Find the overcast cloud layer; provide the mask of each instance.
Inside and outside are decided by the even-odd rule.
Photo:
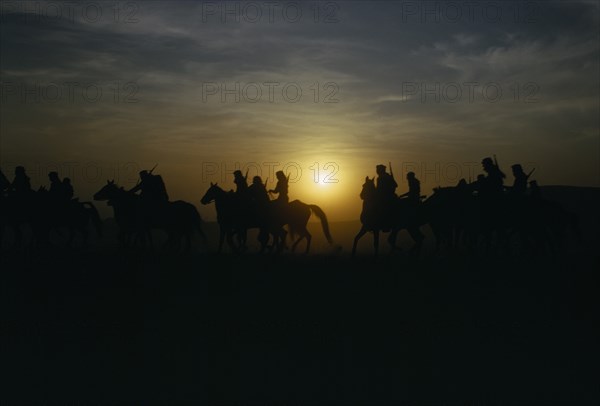
[[[307,162],[329,160],[341,163],[339,177],[349,186],[342,191],[354,197],[362,180],[378,162],[475,162],[495,152],[505,164],[524,162],[536,164],[541,182],[599,186],[599,162],[599,2],[482,2],[474,10],[469,2],[454,2],[454,10],[444,2],[365,1],[297,3],[303,15],[292,23],[298,9],[287,2],[266,3],[169,1],[121,2],[116,17],[114,3],[8,2],[2,2],[0,52],[2,91],[0,154],[5,172],[13,171],[4,163],[23,162],[136,162],[142,167],[159,162],[163,173],[171,174],[173,194],[196,199],[186,189],[191,182],[199,189],[202,162]],[[103,90],[101,100],[93,102],[83,99],[80,89],[91,84]],[[298,87],[303,91],[299,102],[287,101],[281,90],[289,83],[287,97],[294,98]],[[233,90],[238,82],[240,102],[235,102],[236,94],[222,94],[222,84]],[[446,179],[424,180],[425,188],[445,183]],[[58,86],[61,96],[51,101]],[[257,9],[263,16],[255,22]],[[51,18],[59,9],[61,18]],[[102,16],[93,13],[98,5]]]

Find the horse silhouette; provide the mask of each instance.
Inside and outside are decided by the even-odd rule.
[[[129,192],[115,184],[114,181],[107,181],[107,184],[94,194],[94,200],[101,201],[107,201],[109,205],[113,207],[115,220],[119,228],[118,239],[127,248],[131,243],[136,244],[139,240],[144,247],[147,239],[152,248],[152,240],[151,229],[159,229],[165,231],[168,236],[165,246],[176,250],[180,248],[182,239],[185,241],[184,250],[188,252],[191,247],[191,238],[196,230],[205,242],[206,237],[201,227],[202,220],[196,208],[190,203],[183,201],[168,202],[164,204],[153,204],[134,194]]]
[[[356,254],[358,241],[368,232],[373,232],[375,256],[379,251],[379,233],[383,230],[390,229],[390,234],[388,238],[388,242],[392,250],[400,249],[396,245],[397,235],[402,229],[406,229],[415,243],[410,251],[412,255],[418,255],[422,247],[424,237],[420,230],[420,226],[426,224],[427,222],[420,207],[415,205],[407,199],[403,199],[395,198],[387,211],[383,202],[378,193],[375,183],[375,178],[371,179],[367,176],[360,195],[363,203],[360,219],[362,225],[353,242],[352,255]]]
[[[77,234],[81,236],[83,246],[87,246],[89,235],[89,224],[93,225],[98,236],[102,236],[102,222],[93,202],[80,202],[76,200],[58,201],[52,197],[46,189],[42,187],[37,191],[32,191],[23,196],[3,195],[0,201],[0,227],[3,235],[5,228],[9,227],[13,229],[15,247],[21,247],[23,243],[23,227],[28,225],[32,233],[32,245],[47,245],[50,241],[50,235],[53,231],[59,234],[61,230],[66,229],[68,233],[66,240],[66,245],[71,246]]]
[[[458,186],[434,188],[433,193],[422,205],[427,212],[430,226],[436,239],[436,252],[444,243],[449,249],[457,248],[462,244],[472,251],[481,249],[489,253],[495,246],[508,253],[515,247],[523,252],[533,251],[555,253],[558,247],[564,246],[568,234],[574,235],[577,242],[581,240],[577,216],[556,202],[508,193],[501,194],[492,199],[473,193],[471,189],[460,185],[465,183],[459,182]]]
[[[265,250],[269,234],[274,237],[274,246],[279,251],[285,247],[286,232],[282,229],[287,224],[292,237],[298,236],[297,240],[291,245],[294,252],[300,242],[306,239],[305,253],[309,253],[312,237],[307,228],[308,220],[313,212],[320,219],[324,235],[329,243],[333,243],[326,215],[320,207],[316,205],[304,203],[298,200],[287,203],[272,201],[258,210],[252,210],[248,201],[239,197],[231,191],[227,192],[213,182],[200,201],[205,205],[215,201],[220,232],[218,252],[221,252],[224,241],[226,238],[231,248],[236,250],[232,236],[237,233],[241,233],[250,228],[260,228],[259,241],[261,245],[261,253]]]

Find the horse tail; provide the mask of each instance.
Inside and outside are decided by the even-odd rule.
[[[89,213],[90,217],[98,235],[98,236],[102,236],[102,221],[96,208],[93,204],[92,202],[82,202],[82,204],[88,213]]]
[[[331,235],[327,218],[324,212],[319,206],[315,205],[308,205],[315,215],[317,215],[321,221],[322,226],[324,234],[328,242],[331,244],[333,243],[333,239]]]

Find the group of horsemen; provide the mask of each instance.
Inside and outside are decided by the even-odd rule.
[[[481,162],[484,174],[480,174],[474,182],[468,183],[463,179],[456,185],[457,189],[479,196],[485,202],[498,202],[507,190],[510,196],[519,198],[526,195],[529,182],[530,195],[534,198],[541,198],[541,192],[536,181],[528,181],[534,170],[527,174],[519,163],[511,166],[514,179],[512,186],[504,186],[504,180],[506,176],[500,169],[495,159],[486,156]],[[392,173],[387,173],[385,164],[376,165],[377,178],[376,189],[378,198],[384,212],[395,202],[400,199],[412,206],[418,205],[425,196],[421,194],[420,182],[414,172],[407,172],[406,177],[409,191],[397,197],[395,191],[398,185],[394,178]]]
[[[235,194],[246,201],[256,205],[261,205],[270,201],[269,193],[277,194],[276,203],[283,204],[288,203],[288,189],[289,179],[282,170],[276,172],[277,182],[276,187],[268,191],[260,176],[254,176],[251,185],[247,181],[247,173],[245,177],[239,169],[233,172],[236,189]],[[128,191],[133,194],[139,193],[141,200],[153,209],[169,202],[169,197],[162,176],[152,173],[152,170],[142,170],[139,174],[140,178],[138,183]],[[26,202],[31,200],[33,191],[30,180],[23,166],[16,166],[14,175],[14,179],[11,183],[4,174],[0,172],[2,194],[9,196],[20,202]],[[73,198],[74,194],[73,187],[70,179],[66,177],[61,180],[57,172],[53,171],[48,174],[50,185],[48,191],[48,201],[57,207],[68,209],[69,205],[79,201]]]
[[[512,196],[524,196],[527,192],[528,180],[532,172],[526,174],[520,164],[516,164],[511,167],[514,178],[512,187],[504,186],[505,175],[500,169],[496,161],[488,157],[482,160],[482,168],[485,173],[478,176],[476,181],[467,184],[463,179],[457,186],[475,192],[484,199],[493,201],[507,189]],[[244,201],[248,202],[250,206],[260,207],[271,201],[269,194],[277,194],[276,204],[285,205],[289,202],[288,191],[289,179],[282,170],[276,172],[277,183],[274,189],[268,191],[260,176],[254,176],[250,185],[248,185],[247,176],[237,169],[233,174],[236,187],[235,194]],[[421,195],[420,182],[413,171],[407,173],[408,192],[398,196],[395,192],[398,185],[392,173],[388,173],[385,165],[380,164],[376,166],[377,177],[376,192],[384,209],[391,202],[399,198],[416,205],[425,197]],[[152,206],[158,205],[169,202],[169,197],[162,177],[147,170],[139,172],[140,180],[129,192],[134,193],[139,192],[142,200]],[[11,182],[1,173],[2,191],[22,201],[29,198],[32,191],[30,180],[23,166],[16,166],[14,180]],[[50,202],[66,207],[77,199],[73,199],[73,187],[69,178],[60,179],[57,172],[48,173],[50,184],[48,191]],[[540,193],[538,185],[535,181],[529,182],[530,192],[533,197],[539,197]]]

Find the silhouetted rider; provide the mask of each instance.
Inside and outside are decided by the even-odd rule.
[[[55,202],[60,203],[65,203],[70,201],[72,197],[73,192],[69,182],[67,186],[60,179],[57,172],[53,171],[48,174],[50,182],[49,195],[51,199]]]
[[[275,189],[269,190],[269,193],[274,193],[278,194],[276,201],[282,203],[286,203],[289,201],[288,192],[288,185],[289,181],[283,171],[277,171],[276,173],[277,183]]]
[[[145,201],[156,203],[167,203],[169,199],[163,179],[160,175],[154,175],[145,169],[139,172],[140,182],[129,191],[134,193],[141,191],[140,195]]]
[[[376,187],[379,194],[384,200],[389,200],[396,197],[395,191],[398,186],[392,175],[386,172],[386,166],[381,164],[376,166],[376,171],[378,176],[377,181]]]
[[[504,188],[503,183],[505,175],[494,162],[491,157],[487,157],[482,160],[482,165],[483,169],[487,174],[481,188],[480,187],[480,192],[486,196],[497,196],[503,193]]]
[[[542,200],[542,193],[537,181],[534,180],[529,182],[530,190],[531,198],[538,202]]]
[[[15,195],[19,196],[23,196],[32,191],[30,182],[30,178],[26,174],[24,166],[17,166],[15,169],[15,176],[13,181],[10,186]]]
[[[65,196],[68,200],[72,200],[74,196],[74,191],[70,178],[66,177],[63,180],[63,187]]]
[[[236,193],[241,196],[246,197],[247,195],[248,187],[247,180],[247,176],[244,176],[240,170],[236,170],[233,172],[234,178],[234,183],[236,186]]]
[[[420,202],[421,191],[420,186],[420,181],[416,177],[414,172],[408,172],[406,176],[408,183],[409,191],[399,196],[400,198],[407,197],[410,202],[416,203]]]
[[[516,195],[521,196],[525,195],[527,188],[528,175],[524,172],[520,164],[515,164],[511,167],[514,178],[513,186],[510,190],[512,194]]]
[[[258,205],[263,205],[269,202],[269,197],[265,185],[264,185],[260,176],[254,176],[252,183],[248,188],[248,194],[250,197],[251,201],[255,202]]]

